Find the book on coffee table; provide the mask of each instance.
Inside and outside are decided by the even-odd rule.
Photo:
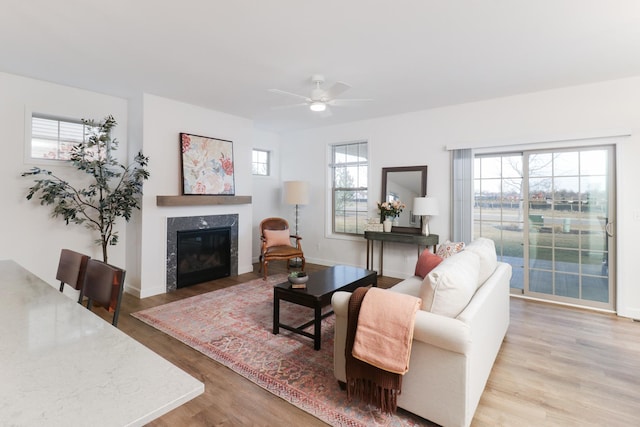
[[[291,286],[292,289],[305,289],[306,287],[306,283],[292,283]]]

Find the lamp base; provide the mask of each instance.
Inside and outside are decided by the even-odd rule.
[[[428,216],[423,216],[423,220],[422,235],[427,236],[429,235]]]

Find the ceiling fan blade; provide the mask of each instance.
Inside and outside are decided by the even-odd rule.
[[[300,103],[296,104],[293,104],[277,106],[272,106],[271,109],[274,110],[280,110],[298,107],[302,106],[306,106],[309,104],[305,103]]]
[[[360,103],[371,102],[375,100],[371,99],[335,99],[330,101],[329,100],[328,104],[334,106],[353,106]]]
[[[330,100],[337,98],[338,96],[347,90],[351,88],[351,86],[343,82],[338,81],[329,88],[325,93],[327,98]]]
[[[285,91],[278,89],[268,89],[269,92],[281,94],[295,97],[300,99],[304,99],[307,102],[311,102],[311,99],[306,96],[301,95],[294,93]]]

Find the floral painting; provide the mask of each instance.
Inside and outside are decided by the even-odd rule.
[[[224,140],[204,137],[185,133],[181,133],[182,172],[183,184],[183,195],[235,195],[234,185],[233,142]]]

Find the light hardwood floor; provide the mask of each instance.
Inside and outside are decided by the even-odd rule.
[[[472,426],[640,426],[640,323],[607,314],[512,298],[511,303],[511,324],[474,418]],[[205,383],[205,393],[150,424],[156,426],[323,426],[323,422],[266,391],[225,367],[183,344],[131,317],[130,313],[183,298],[237,284],[259,277],[256,264],[254,272],[185,288],[172,293],[140,300],[125,293],[118,328]],[[381,288],[393,285],[398,279],[382,277],[379,281]],[[270,265],[270,274],[284,271],[284,264],[276,262]],[[306,271],[314,271],[325,267],[309,264]],[[105,311],[96,309],[96,313],[106,317]]]

